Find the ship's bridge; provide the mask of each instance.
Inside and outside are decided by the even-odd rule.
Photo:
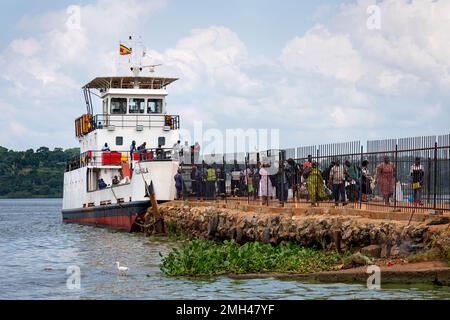
[[[87,121],[80,119],[80,127],[76,134],[79,137],[91,130],[118,127],[126,127],[135,126],[139,129],[147,127],[164,126],[174,129],[179,129],[179,116],[167,115],[165,99],[167,95],[166,87],[178,79],[174,78],[152,77],[97,77],[83,87],[88,114],[91,119]],[[102,113],[94,115],[91,98],[91,90],[98,90],[102,101]],[[90,126],[83,128],[83,122],[89,122]]]
[[[87,110],[87,114],[76,120],[76,134],[80,141],[83,151],[93,147],[93,140],[83,138],[93,131],[98,130],[102,132],[107,131],[112,133],[118,130],[127,134],[118,136],[127,140],[139,138],[139,133],[151,131],[159,137],[170,137],[166,135],[171,131],[179,129],[179,115],[167,115],[165,99],[167,95],[166,86],[179,79],[175,78],[153,77],[97,77],[83,87]],[[98,90],[102,105],[102,113],[94,114],[91,98],[92,90]],[[156,147],[160,144],[156,141],[150,145]],[[108,140],[113,145],[121,145],[114,141]],[[98,146],[99,141],[94,144]],[[124,143],[132,143],[127,141]]]

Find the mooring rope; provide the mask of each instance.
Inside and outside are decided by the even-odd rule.
[[[122,204],[121,203],[117,197],[113,189],[114,187],[112,184],[111,189],[111,190],[116,200],[118,205],[119,205],[119,207],[123,208]]]
[[[147,183],[143,175],[142,169],[140,163],[141,162],[137,162],[138,166],[139,166],[140,174],[144,182],[145,186],[146,189],[149,197],[150,197],[150,191]]]

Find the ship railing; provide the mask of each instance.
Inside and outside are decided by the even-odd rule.
[[[93,123],[94,129],[100,129],[115,130],[115,128],[136,128],[137,131],[141,131],[147,128],[162,128],[167,131],[180,129],[180,122],[179,115],[150,114],[116,114],[112,115],[98,114],[93,117]]]
[[[160,161],[165,161],[178,160],[178,155],[174,155],[174,148],[150,148],[139,150],[134,152],[119,150],[101,151],[103,150],[92,150],[82,153],[66,162],[66,172],[75,170],[87,166],[96,167],[117,166],[119,169],[124,163],[129,164],[134,161],[137,162]]]

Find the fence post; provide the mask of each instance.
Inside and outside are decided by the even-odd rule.
[[[245,182],[244,184],[246,188],[246,189],[248,204],[250,204],[250,199],[249,188],[248,184],[249,185],[248,163],[249,159],[249,153],[247,153],[245,157],[245,164],[244,181]]]
[[[186,201],[187,201],[187,197],[186,184],[184,180],[184,178],[181,179],[183,180],[182,182],[182,186],[183,200]],[[184,170],[185,169],[180,166],[181,170],[181,172],[182,178],[183,176]]]
[[[207,188],[206,183],[206,179],[204,175],[204,171],[205,163],[204,159],[202,159],[202,163],[201,178],[201,185],[202,191],[201,196],[201,200],[205,200],[206,198],[206,190]]]
[[[225,203],[227,203],[227,198],[226,181],[226,164],[225,155],[223,155],[223,175],[224,179],[223,183],[224,189],[224,195]]]
[[[395,147],[394,164],[394,178],[395,176],[394,183],[394,211],[396,210],[397,204],[397,199],[396,195],[397,189],[397,182],[398,180],[397,175],[398,157],[398,144],[396,144]]]
[[[270,178],[268,173],[270,172],[266,171],[266,188],[267,202],[267,206],[269,206],[269,200],[272,195],[272,193],[270,196],[268,191],[269,187],[268,189],[269,184],[269,180]],[[267,149],[266,155],[269,156],[269,152]],[[273,186],[272,187],[273,189]]]
[[[447,183],[447,187],[446,189],[444,185],[444,190],[446,190],[444,194],[448,195],[443,197],[442,201],[444,202],[444,205],[446,201],[444,199],[449,198],[447,198],[449,193],[450,193],[450,147],[448,147],[447,152],[447,156],[446,160],[444,156],[443,155],[443,159],[445,159],[447,163],[447,167],[448,179],[446,179]],[[447,200],[448,210],[450,210],[450,201],[448,201]],[[450,139],[449,140],[449,145],[450,143]],[[448,136],[450,137],[450,135]],[[444,206],[445,209],[445,205]]]
[[[359,193],[358,191],[359,197],[359,208],[362,209],[362,172],[363,154],[363,145],[361,145],[360,161],[359,174]]]
[[[284,172],[284,150],[279,150],[279,167],[280,179],[280,186],[279,184],[280,189],[279,194],[280,198],[281,206],[284,207]]]
[[[315,196],[314,200],[315,200],[314,206],[315,205],[319,206],[320,205],[319,194],[319,189],[318,191],[319,185],[319,181],[315,181],[316,188],[315,192]],[[316,151],[316,156],[317,170],[319,170],[319,148],[317,148]],[[311,199],[309,199],[310,201],[311,203]]]
[[[434,151],[434,192],[433,207],[435,211],[437,208],[437,163],[437,142],[435,142]]]

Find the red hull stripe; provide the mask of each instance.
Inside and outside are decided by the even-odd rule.
[[[127,203],[93,207],[76,209],[64,210],[62,212],[64,222],[71,223],[76,223],[110,228],[120,230],[131,231],[132,227],[137,216],[145,214],[150,204],[150,201],[138,201]]]
[[[137,214],[130,216],[121,216],[99,217],[90,217],[74,219],[67,219],[63,221],[69,223],[76,223],[84,225],[88,225],[102,227],[108,227],[117,230],[121,230],[125,231],[130,232],[137,216]]]

